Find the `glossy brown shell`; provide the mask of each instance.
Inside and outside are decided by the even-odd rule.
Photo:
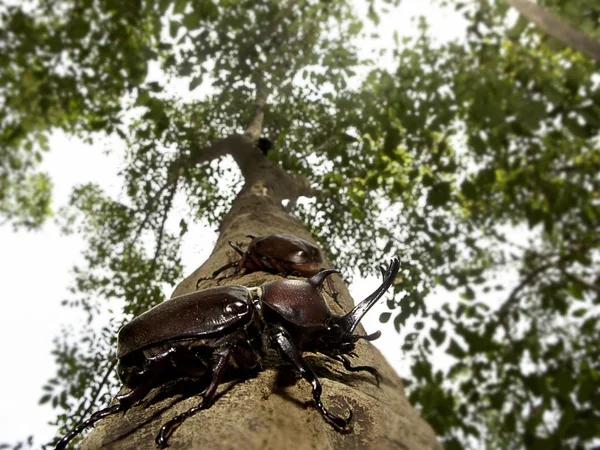
[[[318,248],[309,242],[292,235],[286,234],[273,234],[275,235],[260,236],[253,239],[249,245],[248,250],[250,252],[254,251],[258,256],[266,256],[278,260],[296,264],[315,263],[321,264],[322,260],[320,252]]]
[[[137,317],[121,328],[118,334],[117,357],[121,358],[133,352],[158,344],[176,340],[182,340],[198,338],[208,338],[227,333],[229,329],[241,327],[252,319],[252,308],[248,303],[251,296],[247,288],[240,286],[223,286],[194,292],[170,299],[158,305]]]
[[[281,280],[262,286],[263,292],[262,302],[264,306],[268,307],[275,311],[287,321],[297,326],[308,327],[322,326],[328,322],[332,315],[318,288],[314,284],[307,280]]]

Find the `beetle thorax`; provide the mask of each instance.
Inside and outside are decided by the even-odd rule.
[[[318,288],[306,280],[291,280],[287,279],[272,283],[267,284],[263,286],[262,299],[263,306],[279,315],[281,319],[290,324],[301,327],[323,327],[328,323],[332,315],[323,298]]]

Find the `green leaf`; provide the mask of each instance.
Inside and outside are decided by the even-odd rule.
[[[170,37],[174,39],[177,37],[179,28],[180,28],[181,24],[179,21],[175,21],[173,20],[169,22],[169,33]]]
[[[150,101],[150,94],[147,90],[143,90],[139,89],[135,104],[137,106],[146,106]]]
[[[477,197],[477,193],[475,185],[471,182],[467,180],[464,180],[461,185],[461,191],[466,198],[472,200],[476,199]]]
[[[194,77],[190,82],[189,86],[189,90],[192,91],[201,84],[203,79],[202,78],[201,76],[197,76],[199,77]]]
[[[470,136],[469,137],[469,146],[472,147],[476,155],[483,156],[487,151],[487,147],[485,143],[479,135],[475,134]]]
[[[584,289],[582,285],[578,283],[573,283],[575,284],[571,284],[568,288],[569,293],[576,299],[579,300],[584,300]]]
[[[433,339],[437,346],[441,346],[445,340],[446,336],[446,334],[443,330],[437,329],[432,328],[431,330],[430,328],[430,335],[432,339]]]
[[[458,359],[462,359],[466,357],[467,354],[454,339],[451,339],[448,348],[446,349],[446,353]]]
[[[198,16],[196,12],[192,11],[191,13],[185,14],[181,22],[183,26],[187,28],[189,30],[195,30],[201,27],[202,24],[201,17]]]
[[[88,34],[90,30],[90,23],[82,18],[77,18],[68,25],[67,28],[69,37],[75,40],[80,40],[84,38]]]
[[[440,207],[445,205],[449,201],[451,197],[451,187],[449,182],[439,182],[431,188],[428,194],[427,199],[427,203],[432,206],[436,207]]]
[[[184,13],[185,10],[188,3],[188,1],[186,0],[175,0],[174,2],[174,6],[173,13],[176,14],[180,14]]]
[[[379,15],[377,13],[372,3],[369,7],[368,12],[368,17],[375,25],[379,25],[380,21]]]
[[[391,157],[395,157],[395,151],[399,144],[401,139],[399,131],[396,128],[390,129],[386,135],[383,147],[383,153]]]

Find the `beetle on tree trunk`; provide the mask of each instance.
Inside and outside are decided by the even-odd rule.
[[[227,243],[240,255],[240,259],[226,264],[214,271],[212,276],[198,279],[196,289],[202,281],[213,279],[229,268],[235,267],[234,273],[230,276],[236,275],[243,269],[248,273],[256,271],[262,271],[285,276],[290,275],[302,277],[312,277],[323,269],[322,264],[323,262],[319,248],[307,241],[289,234],[276,234],[272,235],[260,236],[247,235],[252,239],[248,246],[246,251],[241,250],[239,244]],[[328,277],[327,282],[328,289],[337,304],[338,291],[336,291],[332,280]],[[220,279],[229,278],[227,276]]]
[[[383,282],[374,292],[345,315],[336,315],[329,310],[321,293],[324,281],[337,270],[323,270],[307,280],[280,280],[253,288],[234,285],[212,288],[180,296],[164,302],[135,318],[119,330],[117,356],[119,360],[118,375],[130,392],[115,397],[118,403],[96,412],[72,430],[57,443],[56,450],[63,450],[75,436],[104,417],[127,410],[136,402],[146,397],[152,388],[181,377],[199,378],[209,374],[211,378],[199,404],[165,423],[156,437],[156,443],[162,447],[166,446],[169,436],[183,421],[197,412],[210,406],[227,367],[232,359],[240,368],[251,369],[257,367],[269,348],[274,348],[311,384],[313,400],[324,419],[339,430],[346,430],[352,417],[352,410],[345,419],[330,413],[321,402],[321,385],[311,366],[302,357],[302,351],[318,352],[340,362],[350,371],[366,371],[375,376],[378,386],[380,376],[375,368],[367,366],[352,366],[345,355],[351,355],[358,339],[373,340],[380,336],[380,331],[364,336],[353,333],[362,318],[391,285],[399,269],[399,260],[394,258],[387,269],[382,268]]]

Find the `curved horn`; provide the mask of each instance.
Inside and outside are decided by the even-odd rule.
[[[339,270],[335,269],[324,269],[319,272],[315,275],[309,279],[309,282],[315,286],[320,290],[322,289],[323,285],[324,282],[327,277],[335,273],[341,273]]]
[[[385,270],[381,266],[381,270],[383,277],[383,282],[372,294],[352,309],[347,315],[343,316],[340,322],[341,327],[348,333],[352,333],[358,325],[362,318],[381,297],[391,285],[397,274],[400,266],[399,259],[396,257],[391,260],[389,267]]]
[[[359,339],[363,339],[368,341],[372,341],[378,339],[381,335],[382,334],[380,330],[368,335],[354,335]]]

